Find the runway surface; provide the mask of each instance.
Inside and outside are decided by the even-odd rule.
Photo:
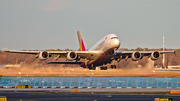
[[[82,88],[78,89],[79,91],[80,92],[145,92],[143,91],[148,92],[165,92],[173,90],[180,90],[180,88]],[[0,88],[0,92],[5,91],[51,91],[66,92],[73,92],[71,91],[75,88],[63,88],[65,89],[61,88],[27,88],[23,89],[19,88],[20,89],[10,88]]]
[[[37,93],[15,92],[0,92],[0,96],[6,96],[8,100],[13,100],[20,101],[20,98],[23,101],[31,101],[29,100],[38,101],[154,101],[155,98],[173,98],[173,101],[178,101],[180,100],[180,96],[178,95],[133,95],[115,94],[86,94],[76,93],[78,94],[70,93]]]

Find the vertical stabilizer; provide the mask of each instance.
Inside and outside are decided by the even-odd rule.
[[[80,31],[78,30],[77,32],[79,44],[80,51],[86,51],[86,49],[82,36]]]

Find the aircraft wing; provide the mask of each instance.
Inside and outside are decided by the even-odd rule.
[[[36,55],[37,57],[43,53],[43,52],[47,52],[49,55],[49,57],[54,57],[67,58],[68,53],[73,52],[76,54],[78,54],[76,55],[82,59],[86,58],[86,59],[90,58],[90,56],[99,54],[101,52],[97,51],[26,51],[12,50],[4,50],[5,52],[12,53],[27,54]]]
[[[122,59],[127,58],[125,59],[130,58],[131,58],[133,54],[133,53],[137,52],[141,54],[141,57],[145,56],[149,56],[149,57],[155,52],[160,54],[173,53],[175,54],[175,51],[116,51],[115,54],[115,58],[121,58]],[[159,54],[159,56],[160,56],[160,55]]]
[[[48,64],[82,64],[82,62],[72,61],[52,61],[50,62],[46,63]]]
[[[116,51],[115,53],[118,55],[130,55],[135,52],[136,52],[136,51]],[[149,55],[153,52],[155,51],[137,51],[138,52],[139,52],[143,55],[149,56],[147,55]],[[175,51],[157,51],[161,54],[168,53],[175,53]]]

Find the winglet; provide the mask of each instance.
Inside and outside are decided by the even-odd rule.
[[[77,32],[79,44],[80,51],[86,51],[86,49],[82,36],[80,31],[78,30]]]

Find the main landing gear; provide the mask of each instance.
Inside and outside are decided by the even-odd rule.
[[[96,67],[92,66],[94,65],[89,65],[87,66],[83,66],[83,68],[85,68],[86,70],[86,68],[90,70],[96,70]]]
[[[107,67],[100,67],[100,70],[107,70]]]
[[[89,70],[96,70],[96,67],[89,67]]]
[[[85,70],[87,68],[88,69],[89,67],[89,70],[96,70],[96,67],[92,66],[84,66]],[[107,66],[103,66],[99,68],[101,69],[99,70],[107,70]],[[111,65],[110,68],[112,69],[116,69],[116,65]]]
[[[116,65],[111,65],[111,69],[116,69]]]

